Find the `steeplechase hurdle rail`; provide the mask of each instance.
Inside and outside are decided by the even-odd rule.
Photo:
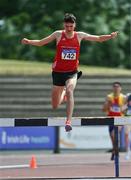
[[[115,177],[119,177],[119,156],[118,137],[118,126],[129,125],[131,125],[131,117],[73,117],[72,120],[72,126],[92,126],[97,125],[95,126],[110,125],[114,125],[115,127]],[[65,126],[65,122],[66,118],[62,117],[43,117],[38,118],[0,118],[0,127],[17,127],[38,126],[54,126],[58,127],[61,126]],[[58,144],[58,138],[56,138],[57,140],[56,144]],[[58,134],[57,135],[58,137]]]

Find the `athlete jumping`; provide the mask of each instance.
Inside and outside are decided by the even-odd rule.
[[[82,72],[79,72],[78,73],[80,44],[82,40],[91,41],[101,42],[109,40],[114,38],[117,37],[118,32],[114,32],[110,33],[112,34],[96,36],[98,35],[91,35],[87,33],[83,32],[77,32],[75,31],[76,23],[76,17],[72,14],[68,14],[67,12],[64,17],[64,29],[62,30],[58,30],[54,32],[50,35],[40,40],[30,40],[26,38],[22,38],[22,44],[28,44],[36,46],[43,46],[53,41],[56,41],[56,54],[52,67],[52,77],[53,81],[52,96],[52,106],[55,110],[62,103],[65,98],[65,94],[66,96],[66,113],[67,115],[65,123],[65,130],[68,131],[72,130],[71,121],[73,113],[74,105],[74,90],[76,86],[77,80],[80,76]]]

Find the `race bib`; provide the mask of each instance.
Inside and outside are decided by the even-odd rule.
[[[62,49],[61,58],[61,59],[66,60],[76,60],[76,49]]]
[[[114,104],[111,108],[111,111],[114,112],[121,112],[121,110],[119,106],[115,105]]]

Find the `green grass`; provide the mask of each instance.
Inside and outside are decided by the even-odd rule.
[[[51,72],[51,68],[52,64],[43,62],[26,61],[18,60],[0,60],[0,75],[35,75],[39,75],[50,74]],[[131,76],[131,72],[130,70],[120,69],[113,68],[95,67],[81,65],[80,68],[80,70],[82,70],[84,74],[93,75],[112,75],[110,76],[119,75],[126,75]]]
[[[30,61],[14,60],[0,60],[0,74],[2,75],[6,74],[19,75],[32,75],[49,74],[51,71],[51,64],[47,63],[38,62]]]

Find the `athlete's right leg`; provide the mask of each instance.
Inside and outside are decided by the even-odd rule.
[[[62,102],[66,92],[65,90],[65,86],[59,86],[53,85],[52,92],[52,107],[53,109],[57,109],[58,107]]]

